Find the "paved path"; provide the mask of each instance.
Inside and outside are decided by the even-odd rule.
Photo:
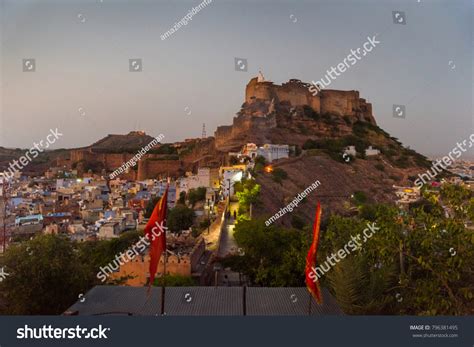
[[[219,237],[221,226],[222,215],[224,212],[225,203],[224,202],[220,202],[217,207],[218,211],[217,213],[217,217],[213,223],[211,224],[209,233],[208,234],[207,230],[202,233],[202,235],[206,243],[206,249],[208,249],[212,251],[215,251],[217,247],[217,242]]]
[[[229,255],[236,254],[238,254],[238,247],[236,242],[234,238],[234,229],[235,225],[234,224],[230,224],[228,223],[223,231],[224,232],[222,236],[221,245],[218,255],[219,258],[223,258]]]

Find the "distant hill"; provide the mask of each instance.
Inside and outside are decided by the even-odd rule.
[[[142,131],[132,131],[125,135],[115,134],[110,134],[98,141],[87,147],[97,151],[113,153],[124,151],[136,151],[152,142],[155,138],[149,135]]]

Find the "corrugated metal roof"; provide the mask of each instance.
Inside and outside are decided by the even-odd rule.
[[[280,287],[276,288],[260,287],[246,287],[245,292],[246,315],[263,316],[294,315],[299,316],[308,315],[311,311],[311,315],[339,315],[343,314],[334,299],[326,289],[322,289],[323,295],[323,305],[318,305],[312,297],[310,309],[310,295],[305,287]],[[244,287],[167,287],[165,293],[165,314],[172,316],[244,316]],[[147,298],[147,287],[109,286],[96,286],[87,293],[83,302],[79,300],[67,310],[82,315],[128,314],[135,315],[161,315],[161,287],[152,287],[150,298]]]
[[[339,315],[343,314],[336,302],[329,292],[324,288],[322,289],[323,303],[319,305],[305,287],[248,287],[246,298],[247,315],[251,315],[264,316],[268,315],[273,316],[284,315],[289,316],[298,315]]]
[[[72,312],[77,311],[79,315],[101,315],[106,314],[157,315],[161,314],[161,287],[152,287],[149,299],[147,293],[147,287],[111,286],[96,286],[88,292],[85,296],[81,298],[72,306],[67,310]]]
[[[186,316],[205,315],[239,316],[243,314],[243,287],[167,287],[165,294],[165,313],[168,315],[182,315]]]

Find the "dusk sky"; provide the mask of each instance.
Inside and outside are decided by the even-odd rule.
[[[153,136],[164,134],[166,143],[201,136],[202,124],[206,124],[207,134],[212,136],[217,126],[230,124],[243,103],[246,83],[261,70],[267,79],[279,84],[295,78],[308,82],[322,78],[327,70],[341,62],[353,50],[377,33],[380,44],[332,83],[330,89],[356,90],[373,104],[373,112],[378,125],[405,144],[425,155],[446,155],[455,145],[473,133],[473,32],[472,28],[473,2],[461,0],[357,1],[230,1],[214,0],[193,17],[192,21],[163,41],[159,37],[202,1],[125,1],[105,0],[76,1],[66,0],[48,1],[0,0],[1,59],[0,146],[28,148],[46,136],[50,129],[58,128],[63,135],[53,148],[64,148],[86,146],[109,134],[125,134],[132,130],[143,130]],[[234,71],[234,57],[248,59],[248,72]],[[395,118],[392,113],[393,104],[406,105],[406,119]],[[407,25],[393,24],[392,11],[405,11]],[[130,58],[142,58],[142,72],[129,72]],[[35,72],[23,72],[23,58],[36,61]]]

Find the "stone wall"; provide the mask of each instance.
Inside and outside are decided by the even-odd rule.
[[[354,90],[348,91],[323,89],[314,96],[310,91],[311,84],[306,83],[293,79],[288,82],[281,85],[276,85],[271,82],[258,82],[256,78],[252,78],[246,87],[246,93],[245,102],[249,104],[254,102],[258,99],[271,101],[273,98],[275,102],[288,102],[293,106],[302,106],[306,105],[311,106],[318,114],[331,113],[342,116],[348,116],[366,120],[375,124],[375,120],[372,114],[372,105],[364,99],[359,98],[359,92]]]
[[[202,256],[205,251],[205,243],[202,238],[197,241],[190,254],[179,257],[175,255],[169,255],[167,260],[166,273],[172,275],[191,276],[194,269],[196,269]],[[141,286],[146,285],[148,280],[150,259],[149,255],[143,256],[136,256],[133,260],[122,265],[117,273],[114,273],[113,278],[119,278],[128,275],[134,277],[126,280],[126,285],[133,286]],[[164,256],[161,256],[158,266],[156,277],[159,278],[164,271]]]
[[[133,260],[128,262],[121,266],[118,272],[114,273],[112,277],[116,279],[126,276],[132,276],[132,278],[126,280],[125,284],[131,286],[143,286],[147,284],[149,272],[150,259],[149,254],[145,256],[136,256]],[[185,256],[180,258],[171,254],[168,258],[166,269],[167,274],[174,275],[191,276],[191,262],[189,256]],[[164,271],[164,257],[162,256],[159,262],[156,277],[159,278]]]
[[[82,161],[95,161],[101,162],[104,166],[106,170],[112,171],[118,168],[133,157],[135,154],[127,153],[99,153],[95,152],[90,148],[85,149],[76,149],[70,151],[70,163],[76,163]]]
[[[165,155],[151,154],[145,154],[137,164],[126,173],[125,172],[119,175],[122,179],[134,179],[143,180],[149,178],[155,178],[161,175],[177,176],[183,167],[181,160],[161,160]],[[70,159],[66,160],[58,161],[58,164],[68,165],[69,168],[72,164],[82,161],[100,162],[108,172],[112,172],[119,168],[135,156],[135,153],[96,153],[90,148],[70,150]]]
[[[179,173],[182,168],[182,164],[180,160],[154,160],[151,158],[144,158],[137,163],[138,167],[137,180],[143,180],[149,178],[156,178],[161,175],[174,177],[178,176]]]
[[[228,150],[234,148],[240,147],[242,143],[249,142],[262,143],[266,141],[265,136],[265,132],[270,129],[275,128],[277,124],[275,116],[271,115],[263,117],[256,117],[249,115],[239,115],[241,116],[233,117],[233,126],[224,126],[218,127],[215,133],[215,147],[221,150]]]

